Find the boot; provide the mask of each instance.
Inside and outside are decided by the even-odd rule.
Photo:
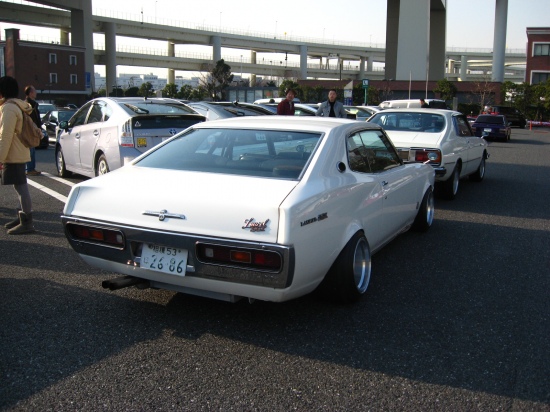
[[[4,226],[6,229],[10,229],[18,225],[20,222],[19,215],[17,218],[5,224]]]
[[[7,231],[8,234],[13,235],[23,234],[35,232],[33,224],[32,213],[27,214],[21,211],[19,213],[19,224]]]

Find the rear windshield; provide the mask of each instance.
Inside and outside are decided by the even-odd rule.
[[[162,103],[147,101],[137,102],[130,103],[128,102],[120,104],[123,109],[130,115],[141,114],[178,114],[195,113],[192,109],[187,106],[183,104],[171,103]]]
[[[205,121],[203,117],[199,115],[193,116],[174,116],[167,115],[163,116],[140,116],[132,118],[132,126],[135,132],[138,129],[158,129],[175,128],[179,130],[182,130],[199,122]]]
[[[390,113],[382,112],[376,113],[373,117],[369,119],[369,122],[375,123],[381,126],[386,130],[393,130],[417,132],[437,133],[442,131],[445,126],[445,117],[441,115],[429,113],[415,113],[402,111],[398,113],[394,112]]]
[[[196,129],[178,137],[152,151],[144,158],[137,162],[137,166],[144,167],[217,173],[265,177],[298,179],[304,169],[312,153],[320,141],[321,133],[262,130],[219,129]]]
[[[482,115],[478,116],[475,122],[477,123],[496,124],[503,124],[504,122],[504,118],[500,116],[488,115]]]

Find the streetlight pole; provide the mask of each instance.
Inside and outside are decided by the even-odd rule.
[[[241,57],[241,82],[243,79],[243,72],[242,68],[243,60],[243,55],[239,56]]]

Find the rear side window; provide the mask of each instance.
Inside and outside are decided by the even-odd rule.
[[[378,173],[400,165],[401,162],[393,147],[380,131],[366,130],[354,134],[348,137],[347,142],[348,158],[350,169],[353,171],[363,173]]]
[[[453,118],[454,120],[456,131],[459,136],[473,136],[474,134],[467,119],[463,116],[454,116]]]

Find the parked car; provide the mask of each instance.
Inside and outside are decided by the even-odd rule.
[[[421,106],[420,99],[405,99],[403,100],[390,100],[382,102],[379,106],[381,109],[396,108],[420,108]],[[429,108],[442,109],[449,109],[445,101],[437,99],[425,99],[425,101],[429,106]]]
[[[206,119],[187,106],[175,100],[159,98],[145,98],[129,97],[123,98],[103,97],[94,99],[84,105],[67,121],[61,121],[59,125],[61,132],[56,143],[55,156],[58,174],[63,177],[73,173],[91,177],[107,173],[127,164],[142,153],[190,126]]]
[[[294,103],[295,112],[294,116],[315,116],[317,108],[312,106],[313,105],[298,103]],[[275,114],[277,113],[277,109],[278,103],[267,103],[259,104],[255,103],[255,105],[264,107],[271,111]]]
[[[510,122],[512,126],[517,126],[521,128],[525,128],[527,124],[527,121],[525,117],[518,109],[511,107],[496,105],[491,106],[486,106],[481,114],[487,114],[502,115],[506,116],[506,119]]]
[[[474,123],[472,123],[472,128],[476,136],[486,138],[484,139],[491,138],[498,139],[506,141],[510,141],[511,131],[511,123],[507,121],[506,117],[502,115],[479,115],[476,119]]]
[[[103,282],[105,288],[116,289],[131,285],[164,289],[233,301],[241,297],[271,301],[286,301],[314,291],[336,300],[346,302],[356,301],[367,289],[371,275],[371,255],[408,228],[425,231],[431,226],[434,214],[433,194],[434,172],[432,167],[419,163],[404,164],[382,128],[374,124],[343,119],[291,117],[256,116],[235,118],[197,124],[137,158],[128,166],[98,178],[85,181],[72,188],[63,212],[62,220],[70,245],[92,266],[127,275]]]
[[[365,106],[356,106],[367,111],[372,115],[382,110],[379,106],[369,105]]]
[[[432,165],[436,174],[436,190],[443,198],[454,199],[458,191],[460,179],[467,176],[474,181],[482,181],[485,175],[486,160],[489,156],[487,149],[487,142],[482,138],[475,136],[466,117],[461,113],[448,110],[426,109],[390,109],[384,110],[372,116],[368,121],[375,123],[383,127],[396,147],[402,159],[407,162],[426,162]]]
[[[47,112],[42,119],[42,128],[46,131],[50,141],[55,143],[57,141],[57,137],[61,130],[59,127],[59,123],[62,121],[68,121],[76,111],[76,109],[72,109],[60,108]]]
[[[208,121],[234,117],[266,115],[272,115],[273,113],[269,110],[259,105],[236,102],[192,102],[187,104],[198,113],[206,117]]]
[[[352,106],[344,105],[344,109],[349,113],[355,115],[356,120],[365,121],[375,112],[362,107],[358,106]]]
[[[38,105],[39,103],[38,109],[41,119],[43,119],[44,115],[50,111],[58,109],[56,108],[58,107],[53,104],[46,102],[41,101],[37,101]]]
[[[261,104],[278,103],[287,98],[285,97],[278,97],[274,98],[266,98],[258,99],[254,101],[254,104]],[[299,103],[301,102],[299,98],[295,97],[293,100],[294,103]]]

